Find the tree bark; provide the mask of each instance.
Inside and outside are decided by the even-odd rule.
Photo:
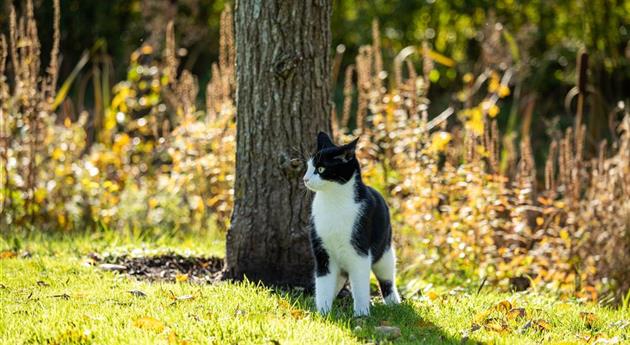
[[[303,0],[297,1],[275,0],[237,0],[235,8],[236,66],[237,82],[237,149],[234,206],[230,228],[227,235],[226,252],[227,276],[234,279],[248,279],[274,285],[309,286],[312,282],[313,261],[311,256],[308,237],[311,197],[301,184],[304,171],[304,155],[314,151],[317,131],[330,131],[330,47],[331,43],[330,22],[332,7],[331,0]]]

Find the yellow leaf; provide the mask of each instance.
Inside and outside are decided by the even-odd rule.
[[[498,77],[491,77],[491,78],[488,85],[488,91],[493,93],[499,89],[500,85]]]
[[[445,150],[447,145],[451,141],[452,137],[450,133],[442,131],[435,133],[432,134],[431,139],[431,143],[429,149],[430,150],[434,152],[441,152]]]
[[[537,217],[536,220],[536,224],[540,226],[542,226],[544,223],[544,218],[542,217]]]
[[[51,158],[54,160],[60,160],[64,155],[62,150],[58,147],[54,149],[51,155]]]
[[[494,306],[494,309],[502,313],[507,313],[512,309],[512,305],[509,301],[505,300],[503,300]]]
[[[468,83],[472,82],[474,77],[472,73],[466,73],[463,77],[462,79],[464,83]]]
[[[304,318],[305,314],[303,310],[293,308],[290,312],[292,317],[297,320]]]
[[[560,230],[559,234],[561,238],[562,239],[566,241],[567,240],[571,237],[566,229],[561,229],[563,230]]]
[[[510,95],[510,90],[507,86],[503,85],[501,85],[498,90],[498,93],[499,97],[503,98],[509,95]]]
[[[443,65],[448,67],[452,67],[455,65],[455,61],[452,59],[436,52],[436,51],[432,50],[428,50],[428,54],[431,59],[436,62]]]
[[[537,320],[532,321],[532,325],[536,327],[534,328],[540,331],[547,331],[551,329],[551,325],[545,320],[541,319],[537,319]]]
[[[6,259],[13,258],[17,256],[17,254],[15,251],[5,250],[1,252],[0,253],[0,259]]]
[[[431,300],[433,301],[434,300],[438,298],[439,296],[438,294],[432,291],[428,291],[430,292],[427,292],[427,297]]]
[[[152,331],[156,333],[160,333],[164,330],[165,326],[165,324],[161,321],[151,317],[143,317],[136,319],[133,323],[134,326],[148,331]]]
[[[41,203],[45,200],[47,193],[46,189],[44,188],[39,188],[35,190],[34,194],[35,200],[37,203]]]
[[[504,333],[509,332],[509,328],[507,324],[504,320],[501,320],[496,318],[492,318],[487,320],[484,324],[484,328],[488,330],[500,333]]]
[[[508,318],[510,319],[514,319],[521,318],[526,316],[526,312],[524,308],[512,308],[507,314]]]
[[[592,327],[595,322],[597,321],[597,317],[594,313],[590,312],[580,312],[580,317],[588,327]]]
[[[477,107],[470,110],[470,116],[466,124],[468,129],[472,131],[476,136],[482,136],[484,132],[484,119],[482,111]]]
[[[176,280],[176,282],[184,282],[188,280],[189,276],[186,274],[177,274],[175,278]]]
[[[561,209],[565,208],[566,204],[562,201],[557,201],[552,204],[557,208]]]
[[[496,117],[499,113],[500,109],[499,108],[496,104],[492,105],[491,105],[487,111],[488,116],[489,116],[492,118]]]

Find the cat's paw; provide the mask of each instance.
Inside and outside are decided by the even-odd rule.
[[[354,317],[365,317],[369,316],[369,307],[364,307],[362,308],[355,308],[354,311]]]
[[[397,291],[395,291],[391,293],[386,297],[384,299],[385,304],[390,305],[400,304],[401,303],[401,299]]]

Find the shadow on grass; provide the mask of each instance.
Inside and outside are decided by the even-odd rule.
[[[353,301],[351,295],[343,292],[336,298],[330,315],[322,316],[322,320],[329,322],[348,332],[358,340],[364,342],[371,342],[377,344],[391,342],[397,344],[464,344],[468,343],[460,336],[453,336],[422,316],[418,308],[413,306],[408,300],[398,305],[385,305],[379,297],[374,298],[369,317],[355,318],[352,310]],[[301,293],[291,293],[276,291],[285,300],[295,306],[311,313],[316,313],[312,296]],[[388,336],[381,333],[376,329],[380,326],[396,327],[400,329],[400,336]]]

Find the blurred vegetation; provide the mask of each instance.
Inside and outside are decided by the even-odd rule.
[[[492,6],[485,2],[336,2],[333,29],[346,48],[336,50],[333,71],[337,101],[331,124],[340,142],[361,134],[360,153],[367,181],[384,192],[392,209],[400,251],[402,273],[409,291],[419,288],[423,278],[438,277],[447,283],[470,284],[486,281],[509,289],[548,288],[568,296],[604,301],[620,301],[630,288],[630,117],[628,113],[628,49],[627,17],[629,2],[528,2],[528,6],[501,0]],[[234,40],[230,8],[224,11],[193,0],[178,2],[122,2],[108,9],[132,14],[120,16],[140,24],[145,42],[119,32],[134,32],[132,23],[123,24],[115,37],[92,38],[85,51],[65,46],[67,35],[81,35],[81,20],[72,26],[82,9],[103,17],[107,11],[89,2],[42,2],[36,12],[30,0],[2,13],[0,49],[0,224],[2,231],[62,231],[111,229],[142,233],[204,232],[227,229],[232,204],[235,143],[234,68]],[[52,14],[38,25],[39,8]],[[214,59],[201,58],[195,49],[216,54]],[[577,12],[574,6],[600,6]],[[377,7],[381,23],[371,18]],[[187,14],[184,8],[207,8]],[[201,38],[215,42],[207,47]]]
[[[630,1],[626,0],[541,0],[527,1],[449,0],[395,1],[373,0],[368,1],[340,0],[334,2],[332,23],[334,47],[342,43],[347,51],[342,60],[342,69],[351,63],[360,45],[370,40],[372,19],[379,18],[382,30],[383,57],[387,66],[402,48],[427,42],[433,50],[447,58],[437,64],[432,75],[433,86],[429,92],[431,114],[437,113],[449,103],[453,92],[461,87],[461,76],[469,72],[480,75],[487,66],[514,67],[517,71],[515,78],[515,98],[502,110],[515,115],[525,100],[535,99],[531,132],[538,133],[532,142],[540,164],[544,158],[539,151],[550,144],[545,135],[566,128],[571,122],[572,111],[559,102],[575,84],[575,56],[580,49],[585,48],[590,54],[589,81],[592,95],[586,104],[591,110],[588,138],[590,149],[602,138],[610,136],[606,110],[628,94],[630,83]],[[145,41],[159,50],[169,20],[174,19],[181,55],[182,67],[196,75],[202,88],[209,81],[211,72],[207,61],[217,61],[219,53],[219,14],[230,1],[172,0],[132,1],[123,0],[95,1],[66,0],[61,2],[61,25],[62,29],[60,75],[62,81],[72,71],[86,49],[92,49],[92,57],[71,89],[72,105],[79,111],[98,106],[90,78],[97,70],[108,75],[110,86],[125,76],[129,63],[128,56]],[[45,28],[52,27],[53,9],[43,0],[36,0],[36,19]],[[10,3],[21,9],[26,2],[20,1],[0,0],[0,25],[6,32]],[[51,35],[40,34],[44,62],[52,45]],[[508,126],[508,117],[502,117],[498,125],[513,131],[519,121],[515,118]],[[335,100],[340,103],[342,97],[339,86]],[[493,51],[490,56],[483,51]]]

